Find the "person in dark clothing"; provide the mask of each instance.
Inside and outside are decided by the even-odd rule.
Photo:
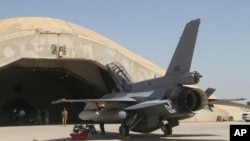
[[[104,122],[101,122],[100,125],[101,134],[105,134]]]
[[[100,122],[99,124],[100,126],[101,134],[105,134],[104,122]],[[105,107],[105,105],[103,104],[96,103],[98,108],[98,110],[103,110]]]
[[[44,120],[45,124],[47,124],[48,126],[49,122],[49,112],[50,111],[46,110],[44,112]]]
[[[36,123],[37,121],[37,124],[42,124],[41,114],[41,110],[39,109],[38,108],[36,115],[37,119]]]

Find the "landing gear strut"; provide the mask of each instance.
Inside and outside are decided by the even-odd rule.
[[[172,127],[168,124],[163,125],[161,126],[161,130],[164,132],[164,136],[171,136],[172,134]]]
[[[121,136],[122,137],[130,136],[129,135],[129,126],[125,124],[122,124],[119,128],[119,133]]]

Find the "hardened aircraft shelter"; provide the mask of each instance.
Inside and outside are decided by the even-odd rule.
[[[165,70],[145,59],[128,50],[107,38],[93,31],[75,24],[65,21],[51,18],[29,17],[23,18],[13,18],[0,20],[0,124],[9,123],[16,123],[18,119],[18,112],[22,107],[26,112],[25,123],[35,123],[36,113],[37,110],[48,110],[50,113],[50,120],[55,123],[61,121],[61,110],[66,107],[69,113],[69,121],[75,122],[78,121],[78,114],[84,107],[84,103],[68,103],[51,105],[51,101],[60,98],[99,98],[105,94],[110,92],[114,89],[115,84],[105,66],[113,62],[119,62],[127,71],[134,82],[161,76],[165,74]],[[224,108],[216,108],[213,113],[203,112],[193,121],[202,120],[211,121],[216,120],[217,115],[229,116],[229,112],[222,110]],[[201,115],[206,115],[205,120]]]

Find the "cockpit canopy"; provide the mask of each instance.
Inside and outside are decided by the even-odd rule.
[[[106,65],[107,70],[108,70],[111,75],[111,76],[115,82],[117,86],[120,91],[130,91],[131,89],[131,85],[132,81],[130,76],[126,69],[119,63],[117,62],[113,62],[111,63]]]

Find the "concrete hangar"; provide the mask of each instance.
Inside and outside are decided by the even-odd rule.
[[[138,81],[164,75],[166,71],[151,62],[137,55],[99,34],[88,29],[66,21],[51,18],[29,17],[24,18],[15,18],[0,20],[0,124],[15,124],[17,120],[15,115],[14,110],[19,111],[22,107],[26,112],[26,122],[33,124],[36,114],[37,109],[50,111],[50,121],[54,123],[61,123],[61,111],[65,106],[69,112],[69,121],[79,121],[78,116],[79,112],[83,109],[84,103],[67,103],[51,105],[51,101],[60,98],[71,98],[76,99],[93,98],[97,98],[113,90],[116,86],[105,66],[113,62],[118,62],[124,66],[130,75],[133,81]],[[218,113],[222,116],[230,116],[230,112],[220,107],[215,107],[213,113],[204,111],[188,121],[215,121]],[[239,110],[233,110],[240,114]]]
[[[78,114],[83,108],[83,103],[65,104],[50,105],[51,101],[60,98],[95,98],[100,97],[113,89],[115,84],[104,66],[112,62],[119,62],[125,67],[135,82],[136,81],[147,79],[164,74],[164,70],[155,65],[149,61],[131,52],[101,35],[88,29],[66,21],[49,18],[27,17],[25,18],[13,18],[0,21],[0,122],[12,120],[14,109],[19,110],[24,107],[30,122],[35,115],[37,109],[44,110],[46,109],[50,111],[50,120],[60,122],[61,118],[61,111],[64,106],[69,110],[69,120],[78,120]]]

